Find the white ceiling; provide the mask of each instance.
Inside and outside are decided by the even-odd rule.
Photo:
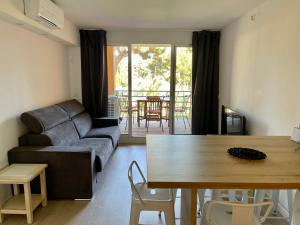
[[[70,19],[74,23],[81,28],[101,28],[110,30],[117,29],[172,29],[185,30],[208,29],[220,29],[235,19],[251,10],[265,0],[56,0],[54,1],[65,10],[66,17]]]

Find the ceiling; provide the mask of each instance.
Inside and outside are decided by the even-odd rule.
[[[206,29],[220,29],[235,19],[253,9],[265,0],[55,0],[55,2],[63,8],[67,17],[74,23],[81,28],[101,28],[109,30],[120,29],[174,29],[183,30]]]

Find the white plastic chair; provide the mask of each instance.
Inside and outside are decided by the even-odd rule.
[[[203,215],[201,219],[201,225],[261,225],[266,219],[272,209],[273,203],[271,202],[264,202],[252,204],[247,204],[238,202],[220,201],[209,201],[205,203],[203,210]],[[257,207],[263,207],[267,207],[265,212],[262,217],[256,217],[253,210]]]
[[[129,168],[128,173],[128,178],[131,185],[132,193],[131,211],[130,218],[130,225],[138,225],[140,213],[142,211],[163,211],[165,215],[166,225],[175,225],[175,215],[174,206],[176,195],[176,190],[168,189],[148,189],[147,186],[146,180],[139,166],[136,161],[132,161]],[[134,183],[133,175],[132,170],[134,165],[136,167],[143,181],[138,183]]]

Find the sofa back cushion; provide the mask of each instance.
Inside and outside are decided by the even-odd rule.
[[[92,129],[92,120],[90,116],[87,112],[83,112],[73,117],[72,120],[73,121],[78,132],[80,137],[82,138],[83,137]]]
[[[34,133],[41,133],[50,129],[64,122],[69,120],[68,114],[61,108],[56,105],[52,105],[54,106],[51,106],[35,110],[23,113],[21,117],[22,122],[26,125],[29,130]]]
[[[82,104],[78,101],[74,99],[70,100],[67,101],[63,102],[56,104],[63,109],[68,115],[70,119],[79,114],[85,111],[85,109]]]
[[[72,121],[67,121],[54,127],[42,133],[42,134],[47,136],[50,139],[51,145],[58,146],[70,146],[75,144],[79,141],[79,137],[77,132]]]

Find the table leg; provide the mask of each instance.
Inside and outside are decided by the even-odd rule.
[[[196,225],[197,205],[197,189],[191,189],[193,190],[187,189],[182,189],[181,192],[181,216],[180,225]]]
[[[289,215],[289,221],[291,224],[293,212],[293,190],[287,190],[288,207]]]
[[[47,206],[47,196],[46,183],[46,179],[45,170],[43,170],[43,171],[40,175],[40,185],[41,189],[42,205],[43,207]]]
[[[260,190],[255,190],[254,203],[258,203],[263,201],[265,197],[266,193],[266,190],[258,189]],[[261,212],[261,207],[256,207],[254,210],[255,215],[258,217],[260,216]]]
[[[33,220],[32,203],[31,195],[31,191],[30,182],[24,184],[24,188],[25,204],[27,218],[27,222],[28,224],[32,224]]]
[[[13,189],[14,195],[18,195],[19,193],[19,185],[17,184],[13,184]]]
[[[4,219],[4,215],[0,212],[0,223],[3,223]]]
[[[295,195],[294,202],[293,212],[292,215],[293,213],[292,223],[290,224],[296,225],[300,225],[300,190],[297,190]]]

